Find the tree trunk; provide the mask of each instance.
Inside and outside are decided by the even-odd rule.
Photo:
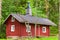
[[[2,25],[1,20],[2,16],[1,13],[1,9],[2,5],[1,4],[2,4],[2,0],[0,0],[0,33],[1,35],[1,23]]]
[[[0,0],[0,21],[2,16],[1,15],[1,9],[2,5],[1,7],[2,0]]]
[[[59,31],[58,40],[60,40],[60,0],[59,1],[59,23],[58,28],[59,26]]]
[[[0,0],[0,26],[1,24],[1,17],[2,19],[1,10],[2,5],[1,7],[2,1],[3,0]]]

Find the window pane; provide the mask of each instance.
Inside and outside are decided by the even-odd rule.
[[[11,25],[11,32],[14,32],[15,30],[15,25]]]
[[[31,26],[30,25],[26,25],[26,32],[31,32]]]
[[[11,21],[14,22],[15,20],[14,16],[13,18],[12,16]]]
[[[42,32],[45,33],[46,33],[46,27],[42,27]]]

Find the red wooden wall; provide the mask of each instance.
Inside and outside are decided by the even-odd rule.
[[[26,28],[24,23],[19,23],[16,19],[15,22],[11,22],[11,17],[13,16],[11,16],[7,19],[6,24],[6,36],[28,36],[27,31],[26,33]],[[34,29],[35,31],[34,24],[30,24],[31,26],[31,31],[33,33],[31,33],[33,37],[35,34],[35,33]],[[15,32],[11,32],[11,25],[15,25]]]
[[[20,36],[28,36],[28,33],[26,32],[26,28],[25,24],[21,23],[20,26],[21,29],[20,32],[21,33]],[[34,32],[35,29],[33,24],[31,25],[30,23],[31,27],[31,35],[34,36],[35,34],[35,30]]]
[[[50,35],[50,31],[49,26],[46,26],[46,33],[43,33],[42,30],[42,26],[40,26],[40,36],[49,36]]]
[[[19,26],[20,28],[20,23],[19,22],[15,20],[15,22],[11,22],[11,15],[6,22],[6,36],[19,36],[20,35],[19,31],[20,33],[20,29]],[[11,25],[15,25],[15,27],[16,27],[14,32],[11,32]]]
[[[6,36],[27,36],[28,35],[26,31],[26,27],[24,23],[22,23],[18,22],[15,18],[15,22],[12,23],[11,21],[11,17],[13,16],[11,16],[7,19],[6,24]],[[36,36],[49,36],[50,30],[49,31],[49,26],[46,26],[46,31],[47,29],[46,33],[43,33],[42,30],[42,25],[38,26],[36,28]],[[30,24],[31,26],[31,30],[32,34],[31,32],[32,36],[35,36],[35,25],[34,24]],[[11,32],[11,25],[15,25],[15,32]],[[39,32],[40,32],[40,33],[39,34]]]

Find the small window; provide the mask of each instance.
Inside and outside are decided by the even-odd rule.
[[[46,33],[46,27],[42,27],[42,32],[45,33]]]
[[[31,32],[31,26],[27,24],[26,27],[26,32]]]
[[[11,32],[14,32],[15,30],[15,25],[11,25]]]
[[[15,20],[14,16],[13,18],[12,16],[11,21],[14,22]]]

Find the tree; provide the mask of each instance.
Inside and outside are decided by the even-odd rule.
[[[2,0],[0,0],[0,30],[1,28],[1,22],[2,14],[1,16],[2,12],[1,13],[2,5]],[[1,33],[1,29],[0,31]]]
[[[2,23],[1,19],[2,21],[2,11],[1,13],[2,7],[2,0],[0,0],[0,30],[1,28],[1,21]],[[1,34],[1,29],[0,32]]]
[[[2,0],[0,0],[0,24],[1,26],[1,17],[2,17],[1,13],[1,9],[2,5],[1,4],[2,4]]]
[[[59,26],[58,24],[59,30],[59,35],[58,40],[60,40],[60,0],[59,1]]]
[[[47,18],[49,18],[49,4],[48,0],[45,0],[45,4],[46,14]]]

